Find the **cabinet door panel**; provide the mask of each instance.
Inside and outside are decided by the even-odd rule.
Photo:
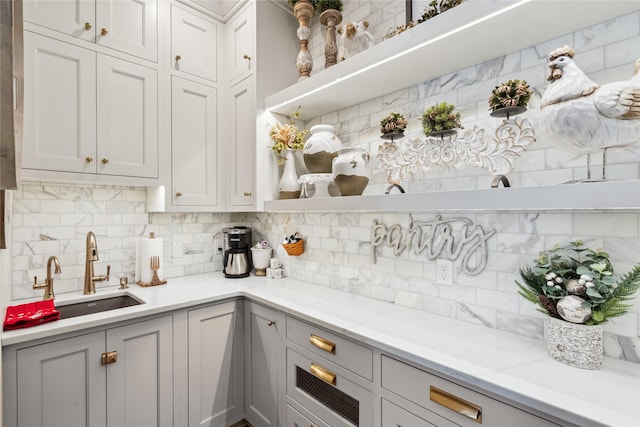
[[[285,326],[284,317],[281,313],[248,301],[245,306],[246,319],[245,330],[247,347],[246,367],[245,371],[246,379],[245,395],[247,418],[254,427],[278,426],[278,397],[280,393],[284,395],[284,384],[279,384],[279,380],[283,378],[284,368],[284,330]]]
[[[157,61],[158,38],[157,33],[157,0],[97,0],[96,9],[96,43],[153,61]],[[103,28],[108,32],[104,36],[102,33]]]
[[[217,61],[218,25],[212,21],[207,20],[174,6],[172,10],[172,37],[171,42],[172,62],[174,69],[213,81],[217,81]]]
[[[254,29],[253,10],[250,6],[245,11],[231,19],[227,24],[227,39],[225,45],[229,51],[228,55],[229,59],[228,65],[229,79],[231,84],[235,84],[243,79],[253,72],[253,61],[255,60],[254,41]]]
[[[188,317],[188,337],[189,341],[188,364],[188,378],[189,426],[197,426],[206,425],[217,426],[242,414],[244,410],[243,389],[243,366],[242,317],[242,303],[236,301],[189,311]]]
[[[33,169],[95,173],[96,141],[96,57],[94,52],[77,47],[29,32],[25,32],[25,105],[23,167]]]
[[[102,174],[156,178],[158,173],[157,73],[155,70],[101,54],[98,58],[98,118],[98,172]]]
[[[107,351],[117,351],[117,362],[107,365],[107,408],[110,425],[135,427],[144,426],[173,426],[173,353],[172,316],[159,318],[107,330]]]
[[[104,350],[104,332],[93,333],[18,350],[16,355],[18,384],[17,389],[17,426],[78,426],[97,427],[106,425],[106,372],[101,366],[101,355]]]
[[[28,0],[24,2],[24,19],[27,21],[89,41],[93,41],[95,32],[95,0]],[[91,26],[85,29],[87,23]]]
[[[171,143],[172,173],[172,205],[201,206],[216,206],[218,202],[218,157],[217,134],[217,92],[215,88],[199,84],[173,76],[172,81],[172,139]]]
[[[232,87],[230,95],[230,109],[231,119],[229,124],[230,130],[229,135],[228,148],[230,155],[229,162],[230,166],[229,201],[230,206],[252,206],[255,202],[255,111],[254,78],[250,77]]]
[[[382,398],[382,426],[389,427],[431,427],[436,425],[424,420],[396,405]]]

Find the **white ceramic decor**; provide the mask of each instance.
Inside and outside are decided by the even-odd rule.
[[[301,189],[301,185],[299,182],[299,178],[295,166],[294,151],[290,149],[287,149],[282,152],[282,155],[285,159],[283,172],[279,184],[279,191],[280,199],[297,199],[300,195]]]
[[[304,145],[303,152],[303,158],[306,166],[310,173],[328,173],[332,172],[332,161],[337,155],[337,150],[343,146],[342,142],[335,134],[335,130],[334,126],[325,124],[314,125],[310,130],[311,134]]]
[[[332,173],[333,179],[342,196],[361,195],[368,184],[371,172],[370,154],[367,150],[357,147],[345,147],[337,150],[338,155],[333,161]]]

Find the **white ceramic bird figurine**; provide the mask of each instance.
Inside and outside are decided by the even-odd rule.
[[[640,141],[640,59],[636,61],[634,75],[630,80],[599,85],[588,78],[578,67],[573,60],[573,50],[566,46],[549,54],[551,73],[548,78],[550,82],[542,97],[540,110],[541,132],[562,148],[572,153],[589,154],[603,150],[603,180],[605,175],[606,152],[608,148],[629,146]]]

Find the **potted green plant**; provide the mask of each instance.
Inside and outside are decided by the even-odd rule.
[[[343,4],[342,0],[315,0],[315,11],[321,14],[328,10],[335,10],[339,12],[343,12]]]
[[[568,245],[542,251],[534,261],[534,266],[521,268],[520,273],[523,283],[516,281],[520,295],[537,306],[538,310],[546,315],[547,345],[550,355],[555,359],[572,366],[593,369],[601,367],[602,361],[602,324],[610,319],[625,314],[631,306],[628,302],[640,287],[640,263],[636,264],[631,271],[616,280],[613,275],[613,267],[607,253],[600,249],[595,250],[585,247],[583,241],[573,241]]]
[[[393,134],[398,135],[402,135],[406,129],[408,122],[402,114],[395,112],[391,112],[380,121],[380,130],[383,135]]]
[[[461,4],[465,0],[432,0],[426,7],[425,5],[424,11],[421,17],[418,21],[418,23],[424,22],[452,8]]]
[[[498,115],[500,116],[508,114],[514,115],[525,112],[532,93],[527,82],[519,79],[510,79],[497,86],[493,89],[489,98],[489,108],[492,112],[493,116]]]
[[[424,112],[421,118],[423,130],[425,136],[441,136],[454,134],[458,128],[462,129],[463,127],[461,123],[461,114],[455,111],[455,105],[444,102],[441,102],[430,107]]]

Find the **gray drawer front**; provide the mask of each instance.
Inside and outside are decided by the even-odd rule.
[[[373,364],[373,355],[371,349],[344,338],[338,335],[326,330],[291,317],[287,317],[287,339],[303,347],[308,350],[342,366],[368,380],[372,380]]]

